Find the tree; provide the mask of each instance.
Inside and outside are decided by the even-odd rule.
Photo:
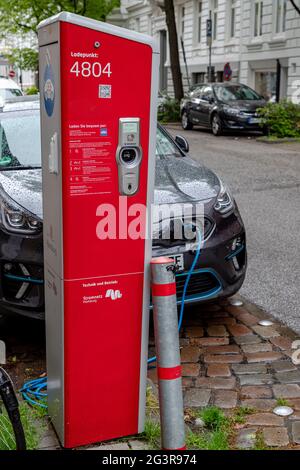
[[[53,0],[0,0],[0,35],[3,37],[9,34],[21,34],[33,33],[37,36],[37,25],[43,20],[62,11],[68,11],[99,20],[105,20],[107,16],[113,8],[119,5],[119,0],[61,0],[57,1]]]
[[[300,6],[297,6],[295,0],[290,0],[290,1],[294,8],[298,13],[300,16]]]
[[[24,36],[28,35],[37,38],[37,26],[43,20],[62,11],[67,11],[96,19],[105,21],[107,16],[113,8],[119,5],[120,0],[62,0],[58,1],[50,0],[0,0],[0,39],[10,34]],[[38,71],[38,53],[35,47],[30,48],[26,47],[24,48],[16,48],[6,55],[10,63],[17,66],[22,70],[29,70]]]
[[[17,48],[12,49],[10,53],[6,55],[6,59],[7,58],[10,64],[14,65],[20,69],[26,71],[32,71],[37,70],[38,66],[38,53],[36,50],[26,47],[21,49]]]
[[[179,55],[178,40],[176,24],[173,0],[164,0],[164,7],[169,37],[170,60],[171,66],[171,70],[173,82],[175,98],[180,101],[183,97],[183,90],[182,77],[180,63]]]

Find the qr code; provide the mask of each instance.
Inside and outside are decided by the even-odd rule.
[[[111,98],[111,85],[99,85],[99,98]]]

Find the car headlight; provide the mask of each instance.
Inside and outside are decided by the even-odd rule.
[[[42,221],[37,217],[36,217],[16,203],[13,199],[11,199],[5,191],[0,187],[0,223],[7,231],[19,234],[28,235],[33,235],[41,232],[42,228]]]
[[[217,200],[214,206],[214,209],[218,212],[222,214],[224,214],[230,212],[233,208],[233,199],[228,188],[224,185],[222,181],[220,179],[220,190],[218,195]]]
[[[240,110],[237,108],[232,107],[227,105],[224,105],[223,108],[224,112],[229,115],[232,116],[236,116],[236,115],[240,114]]]

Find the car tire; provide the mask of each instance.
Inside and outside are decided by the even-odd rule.
[[[211,126],[212,132],[214,136],[218,136],[222,135],[223,131],[222,121],[217,113],[215,113],[212,117],[211,122]]]
[[[185,130],[189,130],[193,129],[193,124],[190,122],[188,114],[186,111],[183,111],[181,118],[182,129],[183,128]]]

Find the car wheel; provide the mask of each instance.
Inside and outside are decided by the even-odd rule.
[[[186,111],[184,111],[181,118],[182,128],[185,130],[191,130],[193,128],[193,124],[190,122],[189,117]]]
[[[220,117],[219,118],[218,114],[214,114],[212,118],[211,124],[212,132],[215,136],[219,136],[221,135],[223,131],[222,124]]]

